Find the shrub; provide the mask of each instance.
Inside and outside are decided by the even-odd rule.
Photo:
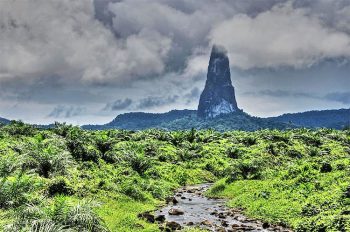
[[[210,190],[211,195],[212,194],[216,194],[225,190],[226,187],[224,183],[219,183],[221,184],[217,184],[213,186]]]
[[[142,154],[130,153],[126,158],[129,163],[134,171],[135,171],[141,175],[143,175],[151,166],[151,161],[146,157]]]
[[[332,167],[330,163],[325,162],[323,163],[322,164],[320,170],[320,172],[325,173],[330,172],[332,171]]]
[[[314,216],[320,213],[320,209],[314,205],[310,203],[307,203],[307,204],[303,206],[301,214],[305,216]]]
[[[227,156],[230,158],[234,159],[238,159],[240,156],[240,150],[238,148],[234,147],[229,147],[226,152]]]
[[[127,196],[135,200],[141,201],[145,201],[147,198],[145,194],[140,187],[139,187],[135,184],[134,184],[127,183],[123,185],[121,192],[125,194]]]
[[[101,158],[106,162],[109,163],[114,164],[112,163],[116,163],[121,160],[118,157],[118,156],[115,151],[111,150],[113,151],[107,151],[106,153],[102,154]]]
[[[88,145],[83,143],[82,141],[76,140],[68,140],[67,143],[67,145],[72,155],[76,160],[87,161],[94,161],[96,164],[101,156],[100,151],[92,145]]]
[[[70,188],[67,182],[64,178],[60,178],[53,180],[50,184],[48,188],[48,193],[50,197],[57,195],[69,195],[73,194],[73,192],[72,188]]]
[[[243,144],[247,146],[252,146],[256,144],[257,142],[257,138],[250,136],[246,136],[248,137],[244,137],[242,141]]]
[[[54,145],[54,141],[48,141],[51,143],[42,143],[31,145],[25,149],[30,151],[24,155],[23,167],[27,169],[35,170],[39,175],[43,177],[48,178],[53,174],[66,174],[68,168],[73,165],[72,159],[69,153]]]
[[[0,185],[0,208],[4,208],[17,207],[28,202],[28,193],[29,193],[33,190],[34,190],[32,178],[28,176],[24,175],[20,175],[16,177],[9,179],[3,179],[1,184]]]
[[[108,230],[100,217],[93,212],[93,209],[99,205],[91,201],[81,201],[76,204],[67,203],[65,198],[56,198],[53,207],[50,205],[29,205],[25,207],[18,208],[15,212],[15,218],[13,223],[6,226],[4,230],[7,232],[28,231],[35,232],[42,232],[79,231],[102,232],[107,232]]]
[[[288,148],[287,155],[292,158],[297,158],[299,159],[303,157],[303,155],[299,151],[292,148],[290,148],[289,150]]]

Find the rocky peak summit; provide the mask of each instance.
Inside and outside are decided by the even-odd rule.
[[[235,97],[235,93],[234,88],[232,85],[230,72],[229,59],[227,55],[227,51],[222,46],[214,45],[211,52],[207,75],[206,85],[200,97],[200,99],[197,113],[199,117],[204,118],[213,118],[221,114],[230,113],[234,112],[239,110],[237,104]]]

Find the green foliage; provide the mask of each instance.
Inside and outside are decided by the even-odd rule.
[[[88,131],[77,127],[56,123],[54,128],[45,130],[32,127],[19,121],[0,127],[0,213],[6,215],[6,219],[0,219],[0,225],[7,224],[5,231],[106,231],[159,231],[156,225],[149,224],[137,218],[138,213],[153,209],[179,186],[219,180],[212,188],[208,195],[230,198],[229,206],[244,208],[249,216],[287,225],[298,231],[349,231],[350,196],[350,134],[348,130],[339,131],[328,129],[315,130],[299,129],[285,131],[271,130],[262,130],[254,132],[230,131],[223,133],[213,130],[164,131],[155,129],[143,131],[108,130],[104,131]],[[242,124],[248,119],[243,115],[238,115],[236,119]],[[226,117],[220,117],[216,119],[225,122]],[[188,125],[189,129],[198,127],[198,125]],[[95,200],[102,204],[96,205]]]
[[[97,214],[93,212],[93,208],[97,207],[96,203],[89,201],[80,201],[73,204],[62,197],[57,197],[52,203],[46,202],[50,205],[38,205],[40,206],[33,205],[23,206],[15,211],[14,223],[8,225],[4,228],[5,232],[29,231],[34,232],[38,231],[43,232],[72,231],[71,232],[85,231],[98,232],[108,231],[102,220]]]

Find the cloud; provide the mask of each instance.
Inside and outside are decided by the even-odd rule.
[[[230,19],[222,22],[212,30],[209,36],[212,43],[217,43],[225,46],[229,51],[232,65],[241,69],[262,68],[276,68],[283,67],[306,68],[318,62],[327,58],[350,57],[350,36],[345,32],[326,26],[319,17],[310,13],[306,8],[294,8],[291,1],[287,3],[275,5],[271,10],[259,13],[255,18],[245,14],[237,14]]]
[[[246,95],[261,96],[278,97],[276,98],[287,97],[294,97],[313,98],[320,98],[310,93],[292,91],[286,90],[270,90],[266,89],[268,90],[260,90],[256,92],[247,92],[243,93]]]
[[[201,61],[210,49],[210,44],[217,43],[225,45],[230,53],[232,66],[246,69],[260,67],[277,67],[281,66],[306,67],[326,58],[349,57],[349,27],[350,17],[347,17],[350,7],[339,0],[341,4],[331,12],[325,11],[333,5],[321,2],[296,0],[292,1],[279,0],[242,1],[187,1],[155,0],[151,2],[144,0],[117,1],[113,0],[76,1],[72,2],[68,0],[54,1],[36,0],[32,2],[17,0],[5,0],[0,2],[0,23],[1,31],[0,40],[2,44],[0,51],[0,81],[24,79],[30,85],[33,80],[45,76],[62,76],[61,82],[69,85],[73,84],[130,85],[135,81],[164,76],[172,72],[196,71],[205,69],[206,65]]]
[[[187,104],[191,103],[192,101],[196,101],[196,103],[199,99],[201,92],[198,87],[193,88],[189,93],[188,93],[184,95],[184,98],[187,99]]]
[[[30,85],[31,80],[45,76],[56,75],[64,78],[65,83],[111,84],[116,83],[120,85],[129,81],[151,76],[158,76],[165,68],[163,60],[170,48],[171,39],[162,35],[158,32],[145,28],[125,38],[116,38],[114,34],[99,21],[95,19],[93,4],[89,1],[71,1],[67,0],[57,1],[36,0],[32,2],[17,0],[5,0],[0,2],[0,24],[1,30],[0,39],[1,43],[0,52],[0,81],[10,79],[26,79]]]
[[[69,118],[81,115],[82,114],[85,112],[85,108],[81,107],[68,106],[64,106],[60,105],[61,106],[56,106],[48,115],[47,117],[56,118]]]
[[[327,94],[324,98],[328,100],[339,102],[346,105],[350,104],[350,92],[335,92]]]
[[[350,0],[325,1],[303,0],[200,0],[87,0],[48,0],[23,1],[19,0],[2,0],[0,4],[0,114],[10,118],[24,118],[31,122],[47,122],[53,120],[44,116],[55,106],[86,107],[84,113],[72,118],[64,118],[65,113],[59,113],[65,120],[75,123],[106,122],[117,114],[112,108],[125,112],[139,110],[162,112],[177,108],[196,108],[200,92],[204,86],[211,45],[217,43],[226,46],[229,52],[232,77],[240,105],[249,112],[258,115],[290,110],[290,102],[295,102],[294,109],[303,110],[312,107],[342,107],[341,97],[330,96],[326,100],[325,93],[347,93],[349,66]],[[254,96],[244,92],[255,92]],[[133,102],[128,106],[128,98]]]
[[[175,95],[163,98],[165,97],[153,97],[149,96],[149,97],[142,99],[140,99],[138,104],[136,107],[136,109],[151,109],[155,107],[161,107],[159,106],[169,105],[174,103],[178,100],[179,96]]]
[[[111,103],[107,103],[107,104],[104,109],[105,110],[107,110],[118,111],[127,109],[133,103],[132,99],[128,98],[124,99],[119,99]]]

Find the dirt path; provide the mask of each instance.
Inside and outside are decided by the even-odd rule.
[[[204,196],[203,194],[210,186],[210,184],[203,184],[195,186],[185,187],[177,191],[173,197],[167,199],[168,204],[155,212],[154,216],[155,222],[159,223],[161,229],[168,231],[180,230],[186,227],[199,227],[211,231],[220,232],[243,231],[283,231],[287,232],[292,231],[279,226],[273,226],[254,219],[250,219],[244,216],[241,211],[225,207],[225,200],[221,199],[211,199]]]

